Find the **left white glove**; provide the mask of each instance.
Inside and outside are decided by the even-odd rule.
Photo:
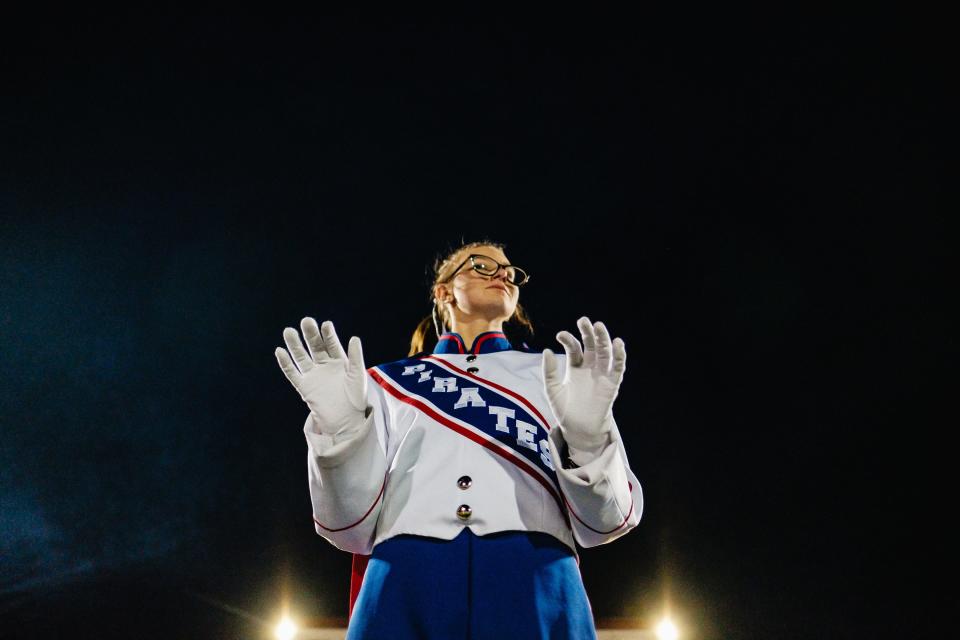
[[[611,425],[612,407],[624,374],[626,357],[624,341],[619,338],[612,340],[603,322],[592,323],[585,316],[576,321],[583,340],[583,348],[574,336],[565,330],[555,336],[566,352],[566,369],[561,375],[555,354],[549,348],[543,351],[543,379],[549,403],[556,417],[565,440],[570,447],[584,451],[596,451],[608,443]]]

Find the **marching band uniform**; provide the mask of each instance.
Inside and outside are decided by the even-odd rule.
[[[595,637],[590,609],[577,566],[576,544],[589,548],[615,540],[637,525],[644,505],[640,484],[631,469],[612,413],[604,418],[605,441],[589,451],[568,447],[547,399],[542,372],[543,354],[514,348],[502,332],[481,333],[468,350],[458,333],[445,332],[433,351],[367,369],[367,410],[362,418],[331,435],[323,434],[311,411],[303,428],[308,446],[308,478],[316,532],[342,550],[371,556],[348,630],[348,639],[375,638]]]

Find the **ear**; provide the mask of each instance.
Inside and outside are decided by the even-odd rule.
[[[442,302],[445,298],[447,294],[447,287],[443,284],[438,284],[434,286],[433,292],[433,296],[435,300]]]

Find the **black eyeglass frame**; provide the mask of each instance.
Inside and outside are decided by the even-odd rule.
[[[440,282],[445,283],[453,279],[459,272],[462,267],[469,261],[473,270],[482,275],[494,277],[500,270],[508,267],[512,267],[523,275],[524,279],[517,283],[508,280],[506,281],[515,286],[521,286],[529,281],[531,277],[526,271],[519,267],[509,264],[502,264],[490,257],[482,254],[471,254],[461,263],[456,268],[450,277]],[[482,273],[474,261],[474,258],[483,258],[491,261],[499,266],[492,274]]]

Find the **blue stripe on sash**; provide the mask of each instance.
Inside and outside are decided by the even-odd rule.
[[[377,366],[391,381],[410,395],[428,401],[444,414],[467,424],[503,445],[541,471],[558,487],[546,440],[549,433],[525,406],[508,395],[487,387],[475,380],[448,370],[428,359],[412,360],[408,359]]]

